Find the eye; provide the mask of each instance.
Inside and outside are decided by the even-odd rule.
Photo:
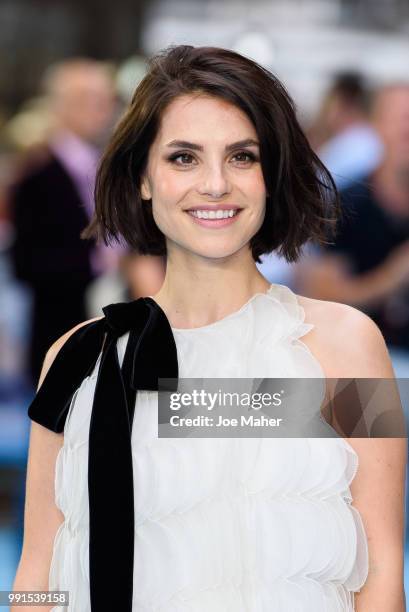
[[[237,162],[241,165],[251,163],[257,160],[256,156],[252,153],[248,151],[240,151],[234,155],[233,159],[235,158],[239,158]]]
[[[177,152],[168,158],[170,162],[180,166],[186,166],[193,165],[188,161],[194,159],[192,155],[190,153],[186,152]],[[183,163],[180,163],[175,160],[181,159],[184,160]]]

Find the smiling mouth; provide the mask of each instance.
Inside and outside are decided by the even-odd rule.
[[[215,211],[205,210],[187,210],[186,212],[192,216],[199,219],[213,220],[228,219],[237,216],[242,209],[229,209],[225,210],[219,210]]]

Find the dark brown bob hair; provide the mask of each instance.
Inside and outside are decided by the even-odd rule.
[[[251,239],[250,246],[254,260],[259,263],[261,255],[275,250],[289,262],[297,261],[302,245],[308,241],[327,243],[328,230],[333,229],[340,212],[339,198],[331,175],[311,148],[297,120],[294,102],[278,79],[261,65],[231,50],[213,47],[196,47],[189,45],[172,45],[149,59],[147,73],[137,87],[128,108],[118,124],[104,153],[97,173],[95,189],[95,214],[89,225],[81,233],[81,238],[103,240],[106,245],[111,244],[113,239],[120,243],[123,237],[130,248],[141,254],[166,255],[166,238],[156,225],[152,213],[152,201],[142,201],[140,190],[141,177],[146,167],[150,147],[156,137],[162,115],[168,104],[181,95],[201,93],[218,97],[231,103],[245,112],[255,127],[260,143],[261,165],[267,193],[265,219],[260,229]]]

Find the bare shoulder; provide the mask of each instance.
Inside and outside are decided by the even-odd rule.
[[[39,389],[48,371],[56,357],[58,353],[62,347],[71,335],[78,329],[94,321],[99,320],[104,317],[103,315],[82,322],[69,330],[56,340],[50,347],[47,352],[44,360],[42,369],[39,381],[37,390]]]
[[[325,372],[328,377],[383,377],[388,378],[394,375],[388,351],[382,334],[379,328],[369,316],[356,308],[345,304],[334,302],[309,298],[297,295],[298,303],[305,309],[305,323],[312,323],[314,327],[302,340],[318,358]]]

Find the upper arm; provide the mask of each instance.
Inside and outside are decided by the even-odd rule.
[[[48,589],[48,578],[55,534],[64,517],[55,504],[55,467],[57,456],[63,444],[63,434],[54,432],[32,420],[30,434],[27,468],[24,519],[24,533],[22,553],[15,588],[25,587],[44,589]],[[71,334],[80,327],[92,320],[77,325],[62,336],[50,347],[45,358],[38,386],[39,389],[58,352]]]
[[[48,350],[46,354],[41,372],[37,389],[38,390],[42,384],[47,373],[60,349],[68,339],[76,330],[85,325],[93,321],[103,318],[103,316],[90,319],[77,325],[64,334],[54,342]]]
[[[403,610],[400,606],[403,584],[404,509],[405,475],[407,459],[407,438],[380,437],[366,438],[350,437],[348,441],[358,455],[359,469],[350,486],[354,505],[361,514],[368,540],[369,560],[369,572],[368,579],[358,598],[361,606],[357,610]],[[337,329],[332,332],[333,341],[329,343],[332,349],[332,376],[339,378],[354,378],[375,379],[372,384],[385,384],[386,392],[379,393],[378,406],[382,410],[390,409],[399,399],[392,387],[396,382],[393,369],[385,341],[377,325],[366,315],[354,308],[337,304],[336,308],[339,318]],[[344,405],[343,409],[348,410],[350,406]]]
[[[400,610],[403,587],[403,566],[405,499],[405,481],[407,458],[407,438],[377,437],[375,438],[350,438],[349,442],[358,454],[359,468],[356,476],[350,486],[355,505],[361,514],[368,539],[369,559],[369,573],[366,585],[359,598],[361,609],[365,610],[366,601],[372,605],[375,601],[380,610]],[[384,391],[379,393],[379,408],[386,411],[393,408],[400,409],[398,387],[393,387],[395,376],[385,341],[377,325],[367,316],[359,313],[353,326],[355,336],[351,372],[362,378],[381,379],[379,384],[384,385]]]
[[[368,578],[360,594],[358,600],[363,607],[357,610],[405,610],[400,606],[403,590],[405,479],[405,473],[407,457],[406,438],[352,438],[348,440],[358,454],[359,466],[357,473],[350,487],[353,499],[353,504],[358,510],[362,518],[368,541],[369,565]]]
[[[378,326],[368,315],[356,308],[347,304],[303,298],[302,303],[308,312],[310,321],[314,323],[314,329],[308,334],[309,344],[317,354],[328,378],[394,378],[394,373],[388,350],[383,336]]]

